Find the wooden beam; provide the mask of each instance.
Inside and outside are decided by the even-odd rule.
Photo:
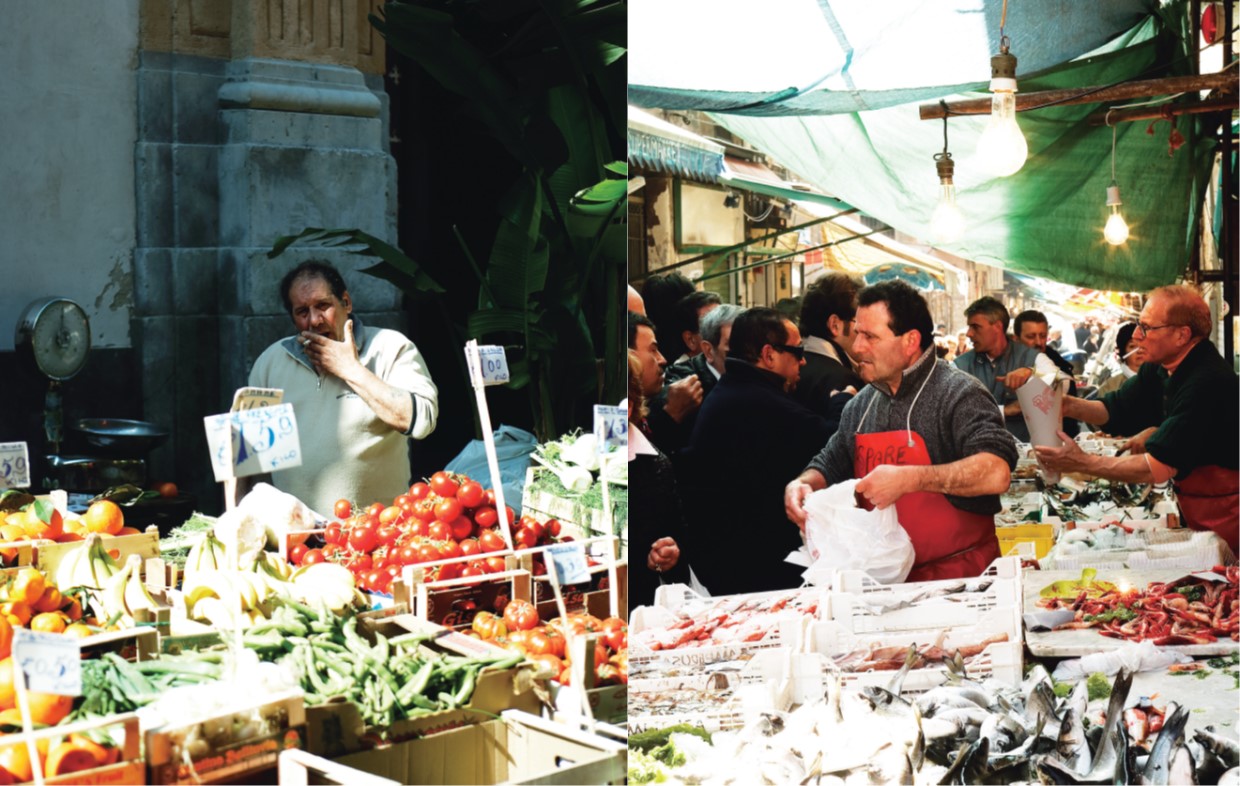
[[[1237,100],[1233,97],[1191,103],[1167,104],[1160,106],[1110,110],[1108,120],[1108,110],[1099,109],[1088,117],[1091,125],[1113,125],[1117,123],[1162,118],[1169,116],[1215,112],[1229,112],[1237,109]]]
[[[1240,79],[1236,71],[1230,70],[1212,74],[1155,79],[1081,88],[1050,90],[1016,94],[1016,111],[1028,111],[1052,104],[1056,105],[1090,103],[1101,103],[1207,90],[1235,89]],[[947,102],[945,112],[941,102],[919,105],[919,115],[922,120],[941,119],[946,115],[974,115],[990,113],[991,99],[987,97]]]

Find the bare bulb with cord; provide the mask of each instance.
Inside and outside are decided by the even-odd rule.
[[[1118,246],[1124,244],[1129,236],[1129,229],[1120,211],[1121,203],[1118,186],[1113,182],[1107,189],[1107,203],[1110,213],[1103,230],[1105,240],[1112,246]]]
[[[940,199],[931,215],[930,224],[931,238],[936,243],[951,243],[957,241],[963,236],[965,225],[964,218],[956,202],[954,185],[946,184],[941,187]]]
[[[979,140],[977,151],[982,167],[991,174],[1001,177],[1009,176],[1019,171],[1027,160],[1028,152],[1027,142],[1016,121],[1015,96],[1011,91],[994,92],[990,118]]]

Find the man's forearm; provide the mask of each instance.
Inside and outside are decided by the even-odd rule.
[[[357,371],[344,380],[367,404],[382,421],[394,429],[403,433],[410,431],[414,418],[413,397],[410,391],[393,386],[385,382],[367,368],[359,365]]]
[[[1131,483],[1149,483],[1162,482],[1174,476],[1175,470],[1166,465],[1161,465],[1168,470],[1165,477],[1157,478],[1151,470],[1151,461],[1147,458],[1148,454],[1143,454],[1113,457],[1088,454],[1083,471],[1089,474],[1115,481]]]
[[[1095,426],[1107,423],[1111,417],[1104,403],[1098,400],[1087,400],[1072,396],[1065,396],[1063,402],[1063,416],[1085,422]]]
[[[991,453],[980,453],[948,464],[919,467],[918,490],[967,497],[1000,494],[1008,490],[1011,482],[1011,473],[1006,461]]]
[[[808,468],[799,475],[797,480],[807,484],[815,491],[824,489],[827,485],[825,477],[818,469]]]

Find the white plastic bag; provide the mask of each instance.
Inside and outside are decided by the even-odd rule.
[[[883,510],[868,511],[855,505],[855,480],[850,480],[810,494],[805,501],[805,509],[808,515],[805,532],[809,554],[814,561],[802,576],[815,585],[829,585],[834,571],[848,569],[863,570],[881,584],[902,583],[911,570],[915,557],[914,548],[906,531],[900,526],[894,504]]]

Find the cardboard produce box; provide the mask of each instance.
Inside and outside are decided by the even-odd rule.
[[[248,706],[243,702],[223,714],[182,725],[169,725],[147,731],[145,735],[149,783],[171,784],[215,783],[227,781],[247,782],[247,777],[275,767],[280,751],[303,747],[306,734],[306,716],[303,693],[297,690]],[[245,731],[252,723],[255,712],[270,723],[272,731],[254,736],[246,736]]]
[[[519,711],[509,710],[498,718],[424,738],[406,741],[379,749],[350,754],[326,763],[294,753],[282,757],[280,764],[281,784],[335,783],[398,784],[624,784],[627,773],[627,750],[625,744]],[[318,776],[310,780],[311,770]]]
[[[549,469],[532,465],[528,470],[521,503],[522,513],[541,520],[555,519],[561,523],[562,533],[580,540],[603,535],[615,535],[621,539],[621,554],[627,557],[627,507],[618,504],[619,491],[612,498],[613,517],[609,530],[602,509],[584,506],[579,499],[557,496],[535,488],[535,481],[543,474],[554,476]],[[623,488],[613,485],[611,489]]]
[[[120,757],[115,763],[52,777],[45,777],[44,784],[146,784],[146,768],[140,752],[141,739],[138,715],[131,713],[81,721],[71,724],[62,724],[32,732],[29,738],[39,741],[52,740],[73,733],[89,732],[96,729],[122,727],[124,736],[120,748]],[[26,736],[21,733],[6,735],[6,743],[25,745]]]

